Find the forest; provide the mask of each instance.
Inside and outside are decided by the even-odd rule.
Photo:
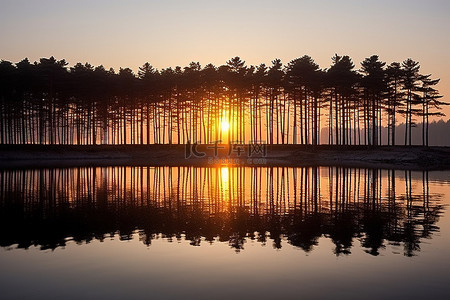
[[[129,68],[121,68],[117,71],[100,66],[78,63],[70,67],[65,59],[43,58],[33,63],[26,58],[16,63],[4,60],[0,61],[0,144],[66,144],[85,145],[108,144],[174,144],[223,142],[318,145],[322,143],[338,145],[395,145],[399,119],[404,122],[402,145],[412,145],[411,132],[417,121],[422,123],[422,145],[429,146],[428,124],[430,116],[442,116],[441,107],[446,105],[435,86],[440,82],[429,74],[420,74],[420,63],[409,58],[402,62],[387,64],[374,55],[364,59],[358,70],[349,56],[332,56],[330,68],[322,68],[308,55],[303,56],[283,65],[280,59],[273,60],[271,65],[248,66],[240,57],[234,57],[219,67],[209,64],[203,67],[196,61],[187,66],[156,70],[149,62],[141,66],[136,74]],[[321,138],[321,131],[327,128],[327,136]],[[381,134],[383,128],[387,128],[387,134]]]

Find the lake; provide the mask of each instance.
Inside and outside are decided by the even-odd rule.
[[[0,290],[2,299],[26,298],[135,298],[139,299],[208,298],[218,299],[241,298],[399,298],[450,297],[450,218],[447,211],[450,200],[450,172],[313,167],[306,168],[222,166],[217,168],[191,167],[93,167],[42,169],[0,170]]]

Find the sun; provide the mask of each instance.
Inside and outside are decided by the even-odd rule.
[[[229,130],[230,126],[229,122],[227,120],[223,120],[221,124],[221,128],[223,132],[227,132]]]

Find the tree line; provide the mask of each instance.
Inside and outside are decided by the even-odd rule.
[[[440,110],[445,103],[436,88],[439,81],[428,74],[421,74],[419,63],[409,58],[401,63],[395,62],[388,65],[376,55],[366,58],[357,70],[350,56],[332,56],[331,67],[323,69],[308,55],[303,56],[283,65],[280,59],[273,60],[271,65],[248,66],[240,57],[234,57],[219,67],[209,64],[203,67],[196,61],[186,66],[158,70],[146,62],[136,74],[129,68],[105,69],[102,65],[95,67],[88,63],[78,63],[70,68],[64,59],[42,58],[33,64],[26,58],[17,63],[1,60],[0,65],[0,144],[163,144],[206,143],[217,141],[248,143],[261,142],[269,144],[316,144],[325,143],[339,145],[395,145],[397,121],[402,118],[406,125],[403,144],[411,145],[411,131],[418,119],[422,122],[422,145],[428,145],[428,129],[429,117],[443,115]],[[328,127],[327,141],[320,140],[320,129]],[[383,125],[388,128],[387,140],[382,140],[381,132]]]

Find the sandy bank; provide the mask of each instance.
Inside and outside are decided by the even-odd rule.
[[[185,145],[109,145],[87,146],[57,145],[0,145],[0,168],[30,168],[53,167],[102,166],[188,166],[212,166],[224,164],[259,166],[339,166],[373,168],[394,169],[429,170],[450,170],[450,147],[426,147],[415,146],[411,147],[399,146],[392,147],[386,146],[373,147],[361,146],[333,146],[323,145],[317,146],[291,145],[268,145],[258,149],[252,149],[248,146],[231,148],[227,145],[218,145],[217,149],[211,145],[199,145],[194,148],[192,144],[188,149]]]

